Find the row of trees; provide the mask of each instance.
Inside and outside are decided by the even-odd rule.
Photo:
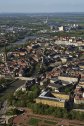
[[[81,37],[84,38],[84,31],[71,31],[69,32],[60,32],[50,33],[46,33],[46,35],[49,34],[47,35],[53,36],[64,37],[68,36],[69,37],[75,37],[73,36],[77,37]],[[44,32],[43,34],[45,34]]]
[[[24,92],[21,90],[15,93],[15,95],[11,94],[8,99],[9,106],[10,105],[14,105],[20,107],[27,107],[29,103],[33,103],[35,98],[37,98],[40,93],[40,90],[38,85],[34,85],[33,87],[32,85],[32,88],[25,92]]]
[[[58,118],[63,118],[72,119],[70,120],[75,119],[80,120],[84,120],[84,113],[82,112],[73,111],[73,110],[69,112],[67,112],[67,110],[63,108],[59,108],[53,107],[47,105],[39,104],[28,104],[28,107],[32,109],[35,114],[40,114],[47,115],[51,115]]]

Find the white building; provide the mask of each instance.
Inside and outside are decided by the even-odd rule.
[[[64,26],[60,26],[59,29],[59,31],[64,31]]]

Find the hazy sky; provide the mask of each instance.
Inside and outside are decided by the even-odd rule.
[[[29,12],[27,13],[34,12],[84,12],[84,0],[0,0],[0,10],[1,14],[3,12]]]

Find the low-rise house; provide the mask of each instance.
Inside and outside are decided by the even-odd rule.
[[[80,85],[83,89],[84,87],[84,78],[81,78],[79,83],[79,87]]]

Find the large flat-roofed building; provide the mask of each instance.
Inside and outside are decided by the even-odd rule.
[[[53,93],[49,91],[45,91],[41,94],[40,95],[36,100],[36,103],[42,103],[42,104],[51,106],[56,107],[60,107],[64,108],[65,106],[66,99],[67,100],[69,100],[69,96],[68,95],[64,95],[59,93]]]
[[[60,102],[53,99],[52,101],[52,99],[48,99],[47,97],[47,99],[43,98],[37,98],[36,101],[36,103],[42,103],[42,104],[51,106],[56,107],[60,107],[64,108],[65,106],[65,102]]]
[[[55,97],[57,97],[61,99],[68,100],[69,100],[69,95],[61,93],[56,93],[58,92],[54,93],[56,92],[52,92],[52,95]]]
[[[73,77],[63,76],[58,76],[58,79],[63,81],[72,82],[76,82],[74,83],[78,82],[78,78],[77,77]]]

